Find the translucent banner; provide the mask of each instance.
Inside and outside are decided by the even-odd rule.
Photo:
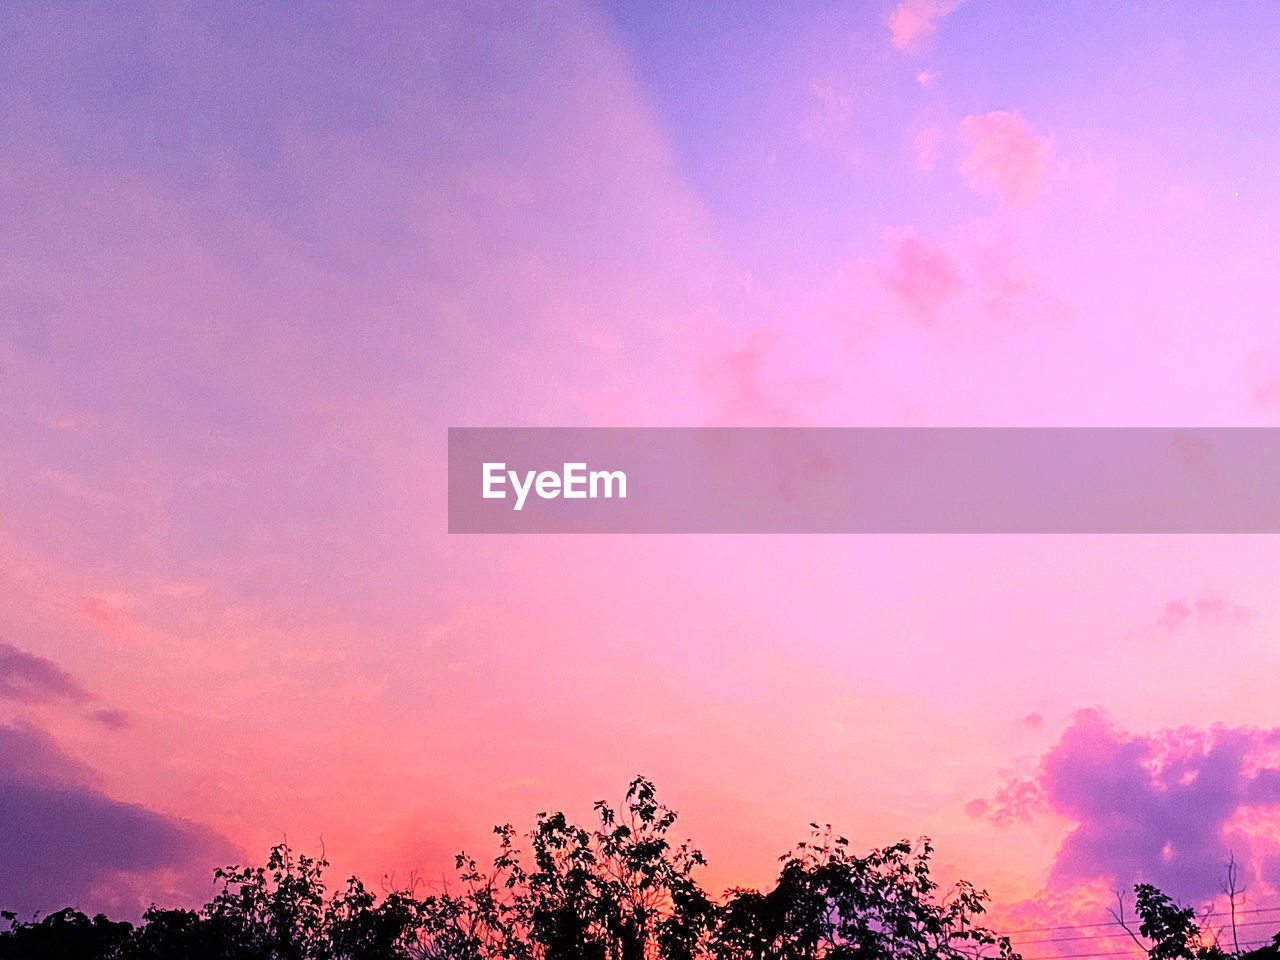
[[[1252,428],[455,428],[449,430],[449,531],[455,533],[1239,533],[1280,531],[1280,429]]]

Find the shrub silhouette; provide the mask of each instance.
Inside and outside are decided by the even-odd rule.
[[[540,813],[532,832],[522,838],[510,824],[495,828],[499,851],[487,866],[459,854],[456,887],[422,897],[403,890],[376,897],[355,877],[331,893],[325,882],[325,859],[296,855],[285,845],[273,847],[265,866],[218,869],[219,893],[199,911],[150,909],[137,927],[66,910],[30,922],[5,913],[9,928],[0,932],[0,960],[64,957],[75,960],[545,960],[877,960],[888,957],[945,960],[983,956],[1017,958],[1008,941],[975,922],[983,912],[988,895],[962,882],[942,896],[929,874],[931,846],[901,842],[859,857],[849,851],[847,841],[815,826],[815,837],[783,857],[778,883],[767,892],[735,888],[718,903],[703,890],[695,876],[706,861],[690,844],[669,838],[677,815],[657,800],[653,783],[639,777],[630,784],[620,811],[600,801],[591,828],[572,824],[563,813]]]

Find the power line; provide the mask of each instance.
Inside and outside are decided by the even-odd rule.
[[[1124,950],[1081,954],[1047,955],[1032,957],[1024,957],[1023,960],[1092,960],[1092,958],[1128,955],[1133,956],[1145,956],[1146,952],[1132,948]]]
[[[1118,921],[1108,921],[1106,922],[1024,928],[1018,930],[1002,931],[1005,936],[1022,933],[1045,932],[1057,930],[1066,930],[1087,929],[1116,926],[1125,926]],[[1236,915],[1280,912],[1280,906],[1275,907],[1242,909],[1234,911]],[[1231,911],[1221,911],[1203,915],[1203,919],[1230,917]]]
[[[1023,958],[1023,960],[1094,960],[1098,958],[1121,956],[1133,956],[1144,957],[1148,955],[1146,951],[1131,948],[1127,950],[1099,952],[1095,953],[1044,955]],[[1273,943],[1271,939],[1244,942],[1239,945],[1241,950]]]
[[[1043,943],[1053,943],[1105,939],[1125,936],[1124,932],[1111,932],[1113,933],[1096,934],[1081,936],[1036,939],[1016,941],[1015,945],[1025,945]],[[1270,925],[1280,923],[1280,918],[1273,918],[1269,919],[1240,922],[1235,923],[1236,928],[1253,926]],[[1279,911],[1280,908],[1271,908]],[[1237,910],[1237,915],[1241,912]]]

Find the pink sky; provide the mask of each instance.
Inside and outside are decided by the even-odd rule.
[[[458,848],[484,852],[492,823],[617,796],[634,773],[650,775],[712,862],[712,883],[761,883],[811,820],[831,821],[862,847],[929,833],[947,877],[968,876],[1025,916],[1097,917],[1094,893],[1152,875],[1192,898],[1217,889],[1207,867],[1226,848],[1246,857],[1260,903],[1280,877],[1270,773],[1276,759],[1280,543],[1269,537],[448,537],[444,517],[446,427],[527,425],[1276,425],[1280,414],[1274,92],[1253,80],[1275,39],[1275,13],[1088,16],[1087,8],[1044,25],[991,0],[903,3],[744,20],[713,3],[703,24],[656,24],[640,7],[557,4],[513,16],[507,6],[241,11],[212,5],[14,6],[3,14],[0,259],[0,718],[10,745],[0,779],[23,803],[0,809],[0,832],[15,842],[60,787],[137,844],[104,845],[89,875],[43,877],[39,897],[119,909],[207,895],[213,863],[281,840],[325,849],[340,871],[436,876]],[[1137,809],[1155,826],[1099,853],[1090,830]],[[0,895],[27,888],[0,868]]]

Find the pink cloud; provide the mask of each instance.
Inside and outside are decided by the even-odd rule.
[[[902,0],[887,18],[893,46],[900,50],[907,49],[919,38],[932,34],[937,28],[940,21],[960,5],[961,0]]]
[[[128,642],[137,638],[138,627],[116,601],[99,596],[86,596],[79,602],[78,611],[82,617],[114,640],[121,642]]]
[[[1253,405],[1260,409],[1271,409],[1280,404],[1280,375],[1254,389],[1252,395]]]
[[[766,325],[741,336],[724,331],[709,345],[699,370],[701,381],[711,403],[716,423],[736,425],[781,426],[806,422],[816,404],[833,391],[835,384],[830,375],[822,375],[803,368],[803,352],[791,349],[776,326]]]
[[[986,819],[1000,826],[1007,826],[1015,822],[1030,823],[1036,814],[1044,810],[1045,798],[1038,784],[1034,781],[1012,780],[1002,785],[992,799],[980,798],[972,800],[965,805],[965,813],[973,819]]]
[[[791,422],[793,418],[778,402],[774,392],[767,382],[767,369],[776,335],[772,330],[759,329],[745,336],[742,341],[731,345],[704,366],[703,377],[709,391],[720,400],[725,417],[732,422],[779,425]]]
[[[972,188],[981,192],[997,194],[1008,206],[1026,206],[1038,200],[1046,192],[1049,167],[1050,142],[1047,137],[1037,134],[1017,112],[995,111],[982,115],[971,115],[964,118],[960,130],[962,138],[969,144],[970,149],[960,168],[967,177]]]
[[[889,247],[888,262],[882,270],[882,280],[886,288],[895,294],[912,315],[922,322],[932,322],[943,305],[962,288],[963,283],[951,255],[940,245],[910,228],[896,228],[887,232],[886,239]]]
[[[965,229],[963,247],[972,270],[972,285],[979,291],[981,307],[987,317],[998,322],[1040,322],[1061,323],[1070,319],[1071,311],[1067,303],[1044,282],[1039,262],[1026,254],[1026,240],[999,217],[974,220]]]
[[[1194,600],[1175,599],[1166,603],[1155,623],[1157,628],[1167,631],[1173,631],[1192,624],[1214,626],[1237,624],[1247,619],[1249,615],[1248,608],[1213,595],[1202,595]]]

